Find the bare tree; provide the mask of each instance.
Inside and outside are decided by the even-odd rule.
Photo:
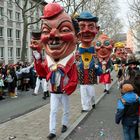
[[[127,0],[129,7],[129,11],[127,16],[128,16],[129,25],[131,29],[131,33],[132,32],[134,37],[135,37],[136,40],[140,41],[140,36],[136,34],[138,33],[137,32],[139,32],[140,32],[140,0],[132,0],[134,1],[130,0]],[[135,31],[137,30],[137,31],[136,33]]]
[[[83,4],[82,10],[87,10],[91,12],[96,16],[99,18],[100,31],[105,33],[109,35],[111,37],[115,36],[117,33],[122,31],[123,26],[120,19],[117,17],[117,13],[119,9],[119,6],[118,8],[116,0],[87,0],[89,1],[85,4],[87,5]]]
[[[28,29],[30,25],[37,23],[41,20],[40,19],[39,15],[37,16],[35,16],[37,17],[33,19],[33,13],[39,9],[40,9],[40,5],[44,3],[44,1],[42,0],[32,0],[32,4],[31,2],[30,4],[31,0],[23,0],[22,5],[20,4],[20,0],[12,0],[12,2],[16,4],[19,9],[21,10],[22,16],[23,29],[22,42],[21,58],[21,62],[22,61],[24,62],[26,58],[26,55],[24,55],[28,52],[26,52],[27,38]]]
[[[87,4],[89,0],[53,0],[53,2],[58,2],[59,3],[64,7],[65,11],[71,15],[74,15],[76,13],[80,13],[83,7],[83,6]]]

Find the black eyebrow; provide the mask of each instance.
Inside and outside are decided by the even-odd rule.
[[[48,22],[46,23],[42,23],[43,26],[43,24],[47,26],[51,29],[52,29],[50,24]]]
[[[66,22],[73,23],[71,21],[67,20],[60,20],[58,23],[58,24],[56,28],[58,29],[61,25],[62,23]]]

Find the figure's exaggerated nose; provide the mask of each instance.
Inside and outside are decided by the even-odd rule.
[[[52,29],[50,33],[50,36],[51,38],[58,37],[58,33],[57,29]]]

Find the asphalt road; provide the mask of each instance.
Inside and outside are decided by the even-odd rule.
[[[42,99],[43,95],[41,92],[41,90],[37,97],[32,95],[33,91],[34,90],[29,90],[31,91],[22,91],[24,92],[18,91],[19,95],[18,93],[18,98],[14,98],[6,97],[6,99],[1,101],[0,102],[0,123],[2,123],[12,119],[20,116],[36,109],[48,103],[49,102],[49,98],[46,100],[44,100]]]
[[[110,92],[112,92],[108,95],[105,95],[101,101],[96,105],[96,109],[95,109],[89,113],[87,117],[79,124],[65,140],[122,140],[122,128],[121,124],[119,125],[115,124],[115,114],[117,103],[117,98],[118,98],[120,93],[115,84],[111,89]]]

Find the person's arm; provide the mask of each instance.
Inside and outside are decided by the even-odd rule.
[[[100,65],[95,64],[95,71],[97,76],[100,76],[102,73],[102,69]]]
[[[121,109],[117,109],[117,111],[115,115],[115,123],[118,124],[119,124],[122,119],[124,112],[125,111]]]
[[[119,124],[123,117],[124,113],[124,105],[121,99],[118,100],[117,110],[115,116],[115,123],[118,124]]]

